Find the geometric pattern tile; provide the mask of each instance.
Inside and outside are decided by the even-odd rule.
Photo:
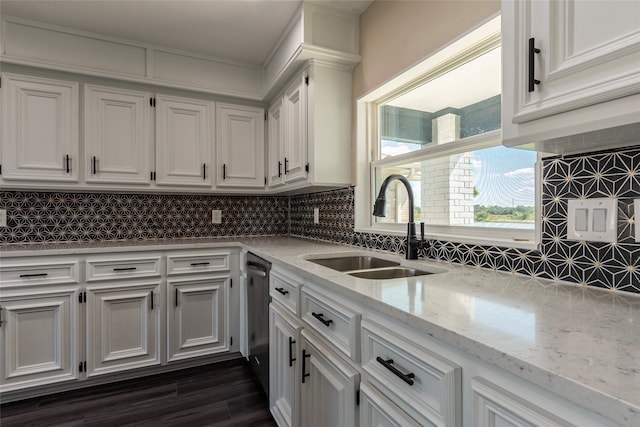
[[[540,250],[524,251],[515,249],[455,243],[447,241],[431,241],[428,247],[420,252],[420,257],[556,280],[568,281],[584,285],[640,293],[640,243],[636,243],[634,237],[635,224],[633,199],[640,198],[640,148],[633,147],[614,151],[543,159],[541,209],[542,238]],[[327,241],[332,241],[404,254],[404,237],[353,232],[353,188],[320,193],[292,196],[290,232],[293,235]],[[618,202],[618,242],[613,244],[567,240],[567,200],[574,198],[600,198],[605,197],[616,198]],[[313,207],[320,207],[320,224],[313,224]]]
[[[288,197],[223,196],[80,193],[59,193],[11,191],[1,191],[0,196],[0,208],[7,209],[7,227],[0,228],[0,244],[81,241],[137,240],[215,236],[236,236],[281,235],[287,233],[288,211]],[[211,224],[211,209],[219,209],[223,211],[221,224]]]
[[[191,237],[290,235],[404,254],[404,237],[354,232],[354,188],[322,192],[287,196],[138,195],[90,193],[0,192],[0,208],[8,209],[8,227],[0,228],[0,244],[33,242],[94,241]],[[540,250],[525,251],[512,248],[466,244],[435,240],[419,253],[420,257],[542,278],[567,281],[584,285],[640,293],[640,243],[636,243],[633,236],[635,228],[633,199],[640,198],[640,147],[612,151],[543,159],[541,183],[541,228],[542,238]],[[609,197],[618,199],[618,243],[567,241],[567,200],[574,198],[593,198]],[[222,225],[211,225],[211,209],[223,210]],[[313,207],[320,207],[319,225],[313,223]]]

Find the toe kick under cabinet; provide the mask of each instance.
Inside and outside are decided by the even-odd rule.
[[[76,388],[83,384],[109,382],[183,367],[200,365],[231,357],[238,357],[240,337],[239,247],[210,249],[140,250],[102,254],[41,256],[4,257],[0,266],[0,391],[4,402]]]

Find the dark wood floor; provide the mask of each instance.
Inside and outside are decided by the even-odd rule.
[[[261,388],[254,374],[242,359],[137,379],[0,405],[0,423],[1,427],[20,426],[145,426],[211,426],[222,427],[239,426],[270,427],[276,425],[268,411],[268,397]]]

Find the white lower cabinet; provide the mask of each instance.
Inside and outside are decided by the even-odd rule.
[[[532,427],[536,426],[555,427],[575,427],[576,425],[564,420],[553,414],[502,388],[480,377],[471,378],[473,409],[473,426],[478,427]]]
[[[274,418],[280,427],[289,427],[300,426],[300,406],[299,402],[300,388],[300,361],[298,357],[300,353],[302,322],[290,315],[287,310],[275,303],[271,303],[269,320],[270,326],[269,342],[270,378],[269,403]]]
[[[229,312],[229,293],[230,279],[228,275],[221,277],[201,277],[167,281],[168,322],[167,326],[168,340],[168,362],[201,356],[217,353],[229,351],[227,316]]]
[[[360,387],[360,427],[376,426],[381,427],[420,427],[420,424],[413,419],[383,394],[380,392],[367,381],[363,381]]]
[[[160,338],[161,324],[161,307],[159,302],[160,288],[160,280],[147,283],[124,283],[101,286],[92,285],[86,288],[87,339],[87,358],[86,373],[88,377],[161,364]]]
[[[462,425],[462,369],[457,364],[417,343],[401,338],[404,334],[401,329],[390,330],[368,320],[362,322],[362,368],[371,382],[393,402],[418,421],[420,425],[457,427]]]
[[[358,422],[357,397],[360,380],[360,374],[357,370],[312,333],[303,328],[302,333],[301,351],[299,355],[301,364],[301,377],[300,412],[301,426],[308,427],[349,427],[356,426]]]
[[[19,289],[14,293],[8,293],[4,288],[0,300],[0,391],[4,392],[68,381],[76,380],[79,374],[77,330],[78,326],[78,299],[79,291],[77,286],[68,286],[52,289],[32,290],[27,288]]]

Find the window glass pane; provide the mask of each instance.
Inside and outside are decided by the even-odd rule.
[[[501,49],[498,47],[437,77],[430,79],[426,82],[379,106],[379,118],[380,136],[379,159],[414,151],[502,128],[500,106],[501,100]]]
[[[421,161],[416,161],[394,166],[381,166],[376,168],[376,188],[380,188],[382,181],[391,174],[400,174],[406,176],[412,184],[415,205],[414,210],[415,220],[424,222],[428,225],[467,226],[505,228],[534,229],[535,213],[535,164],[537,157],[535,152],[513,149],[501,146],[488,148]],[[394,181],[386,190],[386,218],[375,218],[378,223],[407,223],[409,207],[406,190],[401,183]]]

